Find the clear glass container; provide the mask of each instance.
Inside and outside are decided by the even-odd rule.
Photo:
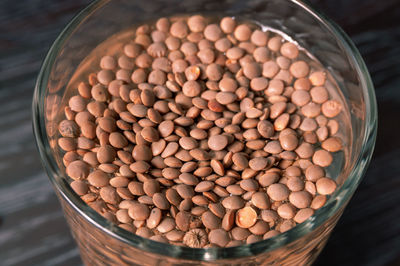
[[[377,108],[373,85],[365,65],[356,48],[343,31],[327,18],[302,1],[288,0],[200,0],[192,1],[170,0],[100,0],[94,2],[78,14],[67,26],[55,41],[45,59],[38,77],[33,100],[33,125],[37,143],[43,163],[60,201],[74,237],[78,243],[83,261],[88,265],[257,265],[277,264],[282,265],[307,265],[312,263],[319,254],[348,202],[358,186],[370,160],[374,148],[377,125]],[[339,87],[343,98],[348,107],[348,125],[343,122],[348,129],[347,153],[336,179],[339,187],[322,208],[317,211],[310,219],[290,230],[275,237],[255,243],[236,247],[224,248],[194,249],[156,242],[130,233],[108,221],[92,209],[77,196],[68,184],[61,156],[57,149],[57,124],[62,119],[63,105],[70,95],[67,87],[74,79],[74,73],[85,57],[102,42],[114,34],[148,21],[154,21],[161,16],[187,15],[197,13],[216,17],[233,16],[239,19],[255,21],[284,33],[296,41],[313,55],[327,68]]]

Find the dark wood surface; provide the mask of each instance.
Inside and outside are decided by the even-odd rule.
[[[72,17],[90,1],[87,0],[0,0],[0,265],[81,265],[78,250],[70,234],[58,202],[41,164],[34,142],[31,126],[31,101],[35,80],[42,61],[49,47],[61,30]],[[375,84],[379,108],[379,126],[377,143],[373,159],[366,175],[315,265],[400,265],[400,147],[400,0],[377,1],[365,0],[313,0],[312,3],[339,24],[350,36],[356,44],[365,60]]]

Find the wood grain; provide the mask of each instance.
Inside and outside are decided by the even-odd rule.
[[[90,2],[86,0],[32,0],[28,1],[4,0],[0,3],[0,259],[0,265],[81,265],[79,253],[69,231],[53,190],[41,166],[31,129],[31,101],[35,79],[48,48],[65,25],[78,11]],[[344,28],[348,32],[363,56],[371,73],[376,89],[379,108],[379,130],[375,154],[366,176],[333,233],[327,246],[317,260],[316,265],[400,265],[400,195],[399,191],[400,185],[400,139],[397,134],[400,130],[400,27],[398,21],[400,9],[399,1],[392,0],[382,1],[360,0],[313,0],[312,3]]]

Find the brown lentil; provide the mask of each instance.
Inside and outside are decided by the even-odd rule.
[[[256,223],[257,219],[257,214],[255,210],[253,208],[249,207],[244,207],[244,208],[237,211],[236,214],[236,219],[235,221],[236,225],[242,228],[249,228],[253,226]]]
[[[340,136],[334,136],[339,130],[338,117],[344,108],[340,101],[330,96],[328,77],[325,69],[320,69],[293,43],[272,32],[261,30],[251,23],[239,23],[229,16],[211,24],[208,19],[200,15],[194,15],[187,18],[161,18],[153,25],[144,24],[137,28],[133,41],[125,44],[120,54],[102,55],[98,69],[78,85],[76,93],[70,97],[64,110],[66,119],[60,122],[58,144],[66,153],[63,159],[73,190],[107,219],[138,235],[162,242],[167,242],[194,247],[224,247],[250,243],[275,236],[306,220],[325,204],[327,195],[334,193],[338,184],[326,175],[324,168],[332,164],[334,159],[331,153],[343,150],[345,145]]]

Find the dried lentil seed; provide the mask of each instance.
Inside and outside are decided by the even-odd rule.
[[[257,214],[255,210],[253,208],[249,207],[245,207],[241,209],[239,209],[236,213],[236,219],[235,221],[236,225],[242,228],[249,228],[253,226],[256,223],[257,219]]]
[[[225,246],[245,240],[249,243],[273,236],[279,231],[283,232],[308,218],[313,211],[303,206],[319,209],[325,202],[326,196],[318,195],[311,201],[315,193],[327,195],[335,191],[336,183],[325,176],[324,167],[330,164],[331,153],[341,150],[343,145],[338,137],[329,137],[338,131],[338,121],[326,119],[339,115],[343,106],[331,99],[325,87],[326,72],[310,70],[309,61],[302,61],[297,46],[275,35],[269,38],[268,33],[253,28],[250,24],[237,24],[232,18],[226,17],[217,24],[209,24],[204,17],[196,15],[186,19],[170,20],[166,18],[158,19],[155,31],[145,24],[137,29],[135,41],[124,46],[123,51],[125,55],[105,56],[100,60],[100,72],[89,75],[89,84],[81,83],[78,87],[78,96],[71,97],[65,114],[69,120],[60,125],[59,147],[73,153],[64,156],[64,163],[77,181],[71,183],[88,202],[96,199],[100,187],[101,195],[115,215],[108,211],[104,213],[107,219],[117,221],[130,230],[131,215],[129,209],[119,209],[110,205],[125,199],[153,208],[159,217],[152,227],[158,227],[162,219],[165,224],[159,228],[167,236],[155,235],[149,230],[139,228],[137,234],[161,241],[181,241],[190,246]],[[244,229],[242,238],[238,241],[233,234],[241,228],[233,228],[236,211],[251,204],[264,212],[270,207],[289,220],[279,223],[276,230],[266,231],[277,224],[277,217],[256,221],[249,231]],[[207,208],[193,205],[209,205],[210,213],[218,218],[223,229],[216,228],[209,232],[209,241],[205,230],[185,233],[173,228],[183,214],[184,225],[181,230],[202,226],[203,222],[191,215],[205,215]],[[79,155],[87,164],[82,169],[73,167]],[[83,194],[89,190],[80,183],[87,177],[93,195]],[[90,171],[89,165],[104,173],[100,179],[93,178],[97,173]],[[132,223],[138,227],[144,226],[149,220],[137,219]],[[322,150],[314,151],[314,145],[322,141]],[[159,208],[169,211],[170,218],[166,218]],[[232,229],[233,241],[224,233]],[[302,209],[293,217],[294,206]],[[300,167],[304,172],[306,183],[302,180]],[[134,89],[130,82],[136,83],[138,88]],[[109,179],[108,174],[119,175]],[[267,193],[258,190],[260,185]],[[128,181],[136,176],[138,181]]]

